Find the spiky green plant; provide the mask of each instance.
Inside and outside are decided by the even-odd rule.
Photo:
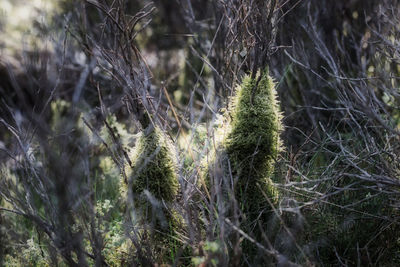
[[[157,250],[164,250],[172,244],[177,243],[174,239],[174,235],[176,228],[180,223],[179,216],[173,211],[172,204],[176,198],[178,193],[179,185],[177,173],[177,162],[174,148],[171,142],[161,129],[157,126],[148,126],[152,129],[147,129],[142,132],[137,140],[132,156],[133,168],[128,167],[127,175],[130,181],[128,188],[130,188],[133,198],[133,207],[135,211],[140,225],[147,225],[155,231],[151,234],[157,246]]]
[[[279,136],[282,127],[278,101],[276,95],[275,85],[272,79],[268,74],[268,70],[265,71],[253,79],[249,76],[245,77],[240,87],[237,88],[236,94],[232,99],[230,103],[229,110],[231,118],[231,130],[224,142],[224,146],[232,167],[233,171],[238,178],[235,186],[237,199],[247,212],[257,213],[266,205],[265,195],[269,197],[271,202],[275,202],[277,198],[277,192],[272,183],[271,178],[274,167],[274,163],[281,148],[281,142]],[[260,192],[260,188],[264,193]]]
[[[159,127],[154,127],[154,129],[149,131],[149,133],[141,133],[136,143],[132,157],[133,161],[132,176],[132,190],[134,194],[139,195],[143,193],[145,189],[152,194],[156,199],[168,202],[172,202],[175,198],[177,194],[179,185],[177,174],[177,164],[176,157],[173,146]]]
[[[231,197],[235,197],[241,212],[246,216],[241,219],[241,228],[256,236],[261,236],[258,226],[259,221],[264,227],[271,218],[271,205],[276,205],[278,198],[278,192],[271,179],[274,168],[274,163],[282,146],[279,136],[282,129],[281,116],[274,83],[267,69],[253,77],[246,75],[241,85],[236,88],[235,94],[230,100],[228,109],[224,113],[221,125],[215,132],[215,139],[219,141],[205,171],[202,175],[206,185],[211,193],[215,191],[217,198],[217,207],[220,217],[222,211],[227,217],[235,216],[236,210]],[[257,258],[257,248],[249,242],[244,241],[241,246],[247,259],[256,264],[263,261]],[[264,228],[270,238],[274,238],[278,230],[275,226]],[[234,235],[228,235],[233,244],[238,241]],[[222,191],[222,195],[217,193]]]
[[[216,176],[215,169],[219,169],[218,173],[225,177],[231,176],[234,181],[235,196],[242,211],[250,218],[255,218],[264,210],[269,210],[270,205],[266,199],[267,196],[271,203],[276,203],[278,196],[277,191],[274,187],[271,178],[277,156],[282,147],[279,135],[282,129],[281,116],[277,99],[274,81],[268,74],[267,69],[254,78],[246,76],[241,85],[237,87],[235,94],[230,100],[229,107],[225,114],[225,122],[223,127],[228,130],[218,132],[225,132],[226,137],[222,139],[221,144],[217,147],[217,151],[206,171],[206,184],[215,183]]]

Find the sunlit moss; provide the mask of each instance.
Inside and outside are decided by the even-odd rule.
[[[282,147],[279,135],[282,128],[280,111],[276,95],[275,85],[267,70],[259,77],[252,79],[249,76],[245,78],[242,84],[237,90],[236,95],[232,100],[229,108],[232,120],[231,125],[232,129],[225,141],[225,147],[234,171],[239,178],[236,187],[236,193],[239,200],[246,203],[251,210],[255,211],[259,208],[261,203],[265,203],[265,197],[260,193],[257,183],[261,188],[272,201],[276,200],[277,196],[276,190],[272,187],[271,177],[277,156]]]
[[[181,221],[179,217],[173,209],[172,204],[176,198],[178,193],[179,185],[177,173],[177,160],[175,150],[171,142],[158,126],[148,132],[144,131],[138,138],[133,152],[131,156],[133,166],[126,168],[129,181],[127,190],[131,189],[133,203],[132,207],[134,208],[139,225],[150,225],[153,230],[152,236],[157,246],[156,250],[160,251],[164,250],[174,243],[175,230],[176,230]]]
[[[221,174],[225,177],[233,177],[235,196],[242,210],[249,216],[253,214],[257,215],[263,209],[269,206],[266,195],[273,204],[277,201],[278,194],[272,183],[271,178],[277,156],[282,147],[279,135],[282,129],[281,116],[275,90],[275,85],[267,70],[253,79],[249,76],[245,77],[241,85],[237,87],[235,95],[230,101],[228,109],[225,113],[224,129],[219,129],[218,135],[226,136],[218,146],[216,154],[212,156],[211,163],[207,169],[208,177],[215,179],[215,173]]]
[[[150,133],[146,134],[142,133],[137,140],[132,156],[133,167],[129,172],[132,179],[132,192],[136,195],[142,195],[146,190],[153,195],[156,199],[170,202],[174,200],[177,194],[178,190],[177,164],[175,152],[173,146],[161,130],[156,126]]]

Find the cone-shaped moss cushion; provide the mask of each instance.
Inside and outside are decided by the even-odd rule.
[[[132,190],[134,194],[139,195],[143,193],[145,189],[154,197],[158,200],[162,200],[166,202],[170,202],[174,200],[178,192],[179,184],[177,174],[177,163],[175,150],[171,142],[159,127],[154,127],[148,134],[141,133],[136,143],[132,158],[133,164],[134,166],[131,173],[132,177]]]
[[[244,213],[249,217],[257,217],[261,211],[270,206],[264,195],[273,203],[277,201],[278,193],[271,180],[276,158],[281,148],[281,142],[279,136],[282,129],[281,116],[274,83],[267,70],[262,73],[258,74],[253,80],[250,75],[245,77],[241,85],[236,88],[235,94],[230,100],[228,111],[225,114],[225,122],[223,126],[226,130],[219,129],[218,132],[225,133],[225,137],[217,147],[216,152],[206,169],[205,177],[207,186],[218,183],[222,184],[218,176],[223,176],[225,181],[233,180],[236,200]]]
[[[146,225],[149,226],[146,230],[150,230],[155,251],[156,256],[161,261],[166,260],[173,246],[177,245],[174,237],[177,229],[182,223],[181,219],[173,208],[172,205],[178,194],[179,184],[177,172],[177,162],[175,150],[172,143],[169,139],[159,127],[148,126],[152,128],[143,131],[138,138],[133,152],[131,156],[133,167],[126,167],[128,177],[130,182],[125,191],[131,189],[133,199],[133,205],[129,205],[133,208],[137,223],[142,227]]]
[[[245,77],[241,85],[237,88],[235,96],[231,99],[229,109],[231,120],[231,129],[226,138],[223,145],[229,158],[234,173],[238,178],[235,186],[236,196],[238,201],[245,211],[257,213],[266,203],[265,197],[260,191],[257,183],[273,203],[277,198],[277,190],[272,186],[271,177],[274,167],[274,163],[278,154],[281,149],[281,144],[279,136],[282,127],[278,101],[276,95],[275,85],[272,79],[268,74],[268,69],[261,73],[262,77],[257,77],[251,80],[250,76]]]

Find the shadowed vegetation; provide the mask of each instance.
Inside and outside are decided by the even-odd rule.
[[[400,1],[330,0],[254,0],[221,1],[102,0],[22,1],[0,0],[0,266],[400,266],[400,19]]]

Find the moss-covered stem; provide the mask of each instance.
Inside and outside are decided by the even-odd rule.
[[[222,139],[212,162],[206,170],[206,183],[210,186],[221,178],[215,177],[213,168],[220,164],[222,168],[222,175],[226,181],[233,180],[228,177],[233,177],[234,183],[234,195],[249,223],[263,217],[259,214],[271,209],[264,195],[268,196],[271,203],[276,203],[279,196],[272,182],[271,177],[273,173],[274,163],[281,148],[281,142],[279,136],[282,129],[281,116],[275,90],[275,85],[272,79],[268,74],[268,68],[254,77],[246,76],[241,85],[237,87],[235,94],[230,100],[228,109],[225,113],[225,122],[223,126],[227,131],[218,130],[221,132],[227,132],[226,137]]]
[[[129,179],[128,190],[131,190],[133,203],[132,204],[138,219],[138,223],[148,229],[153,229],[152,237],[157,245],[156,251],[167,250],[171,242],[175,242],[173,235],[179,221],[178,216],[173,212],[172,205],[177,196],[179,184],[177,173],[177,162],[174,148],[172,143],[161,129],[157,126],[149,125],[140,135],[137,140],[132,156],[133,168],[128,167],[127,171]]]

